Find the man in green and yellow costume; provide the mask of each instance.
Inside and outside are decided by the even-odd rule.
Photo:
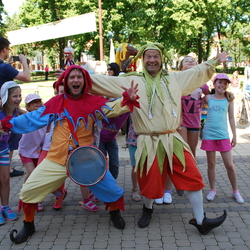
[[[138,222],[139,227],[143,228],[148,226],[153,212],[153,205],[154,199],[159,198],[163,196],[166,183],[167,175],[169,175],[177,190],[187,190],[191,204],[193,208],[195,219],[191,219],[189,223],[195,226],[201,234],[206,234],[223,223],[227,216],[226,211],[220,217],[212,219],[208,219],[204,213],[203,208],[203,203],[202,188],[205,187],[201,174],[196,165],[195,160],[188,145],[176,131],[180,123],[181,105],[181,97],[189,94],[201,86],[209,80],[215,72],[215,66],[223,62],[227,61],[228,56],[225,52],[217,54],[216,58],[196,66],[191,69],[179,72],[167,73],[163,70],[162,63],[164,58],[167,54],[163,46],[158,43],[153,43],[143,46],[136,56],[135,60],[141,56],[143,59],[143,73],[132,73],[126,74],[126,77],[113,77],[98,75],[91,75],[93,83],[92,93],[115,97],[120,97],[122,92],[120,86],[129,87],[132,80],[139,85],[140,109],[136,108],[132,114],[132,118],[135,132],[139,135],[137,143],[138,147],[136,154],[136,168],[139,186],[141,193],[144,197],[144,202],[142,215]]]

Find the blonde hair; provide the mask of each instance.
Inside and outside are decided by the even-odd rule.
[[[16,108],[13,108],[12,104],[10,102],[9,97],[15,90],[19,88],[20,90],[21,88],[19,86],[17,87],[15,87],[8,89],[8,99],[6,103],[2,106],[2,110],[4,111],[6,115],[11,116],[12,116],[15,111],[16,111],[16,114],[19,115],[23,113],[23,112],[20,107]]]

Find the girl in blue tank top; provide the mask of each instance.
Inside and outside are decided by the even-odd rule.
[[[215,181],[216,151],[219,151],[223,160],[232,188],[232,195],[237,203],[244,203],[244,200],[241,196],[238,190],[237,179],[236,173],[233,162],[232,154],[231,150],[236,144],[236,129],[234,115],[234,102],[229,102],[226,98],[225,93],[229,85],[230,81],[227,75],[223,73],[219,73],[214,79],[213,86],[214,84],[215,94],[205,96],[204,99],[208,106],[208,113],[206,122],[204,127],[202,144],[200,148],[206,151],[207,161],[208,170],[207,171],[211,190],[207,196],[207,200],[210,201],[214,200],[216,193]],[[230,142],[230,139],[228,129],[228,121],[232,132],[232,138]]]

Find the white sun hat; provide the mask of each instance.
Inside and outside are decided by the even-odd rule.
[[[20,87],[16,82],[12,81],[8,81],[4,83],[1,88],[0,92],[0,96],[2,101],[2,105],[3,105],[7,102],[8,98],[8,90],[15,87]]]

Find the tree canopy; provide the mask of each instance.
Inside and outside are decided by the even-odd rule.
[[[102,4],[103,34],[104,54],[109,56],[109,46],[110,38],[112,38],[116,48],[123,42],[129,43],[138,48],[148,42],[161,42],[173,54],[180,56],[193,52],[197,54],[199,62],[207,59],[210,55],[212,46],[219,46],[223,49],[231,51],[235,63],[243,61],[250,57],[250,39],[246,36],[250,34],[249,17],[250,4],[250,0],[150,0],[146,1],[142,0],[105,0]],[[31,0],[23,2],[19,12],[8,21],[8,30],[14,30],[23,27],[30,27],[95,11],[97,23],[98,21],[98,0]],[[19,46],[19,49],[28,51],[40,48],[48,53],[49,58],[53,58],[55,54],[60,54],[61,61],[63,49],[67,44],[68,40],[74,40],[75,57],[80,59],[80,52],[89,51],[89,53],[94,55],[96,59],[99,59],[99,32],[92,32],[84,34],[45,41],[33,44],[32,48],[28,45]],[[0,0],[0,5],[1,15],[3,12],[2,5]],[[89,25],[87,24],[75,24],[78,25]]]

